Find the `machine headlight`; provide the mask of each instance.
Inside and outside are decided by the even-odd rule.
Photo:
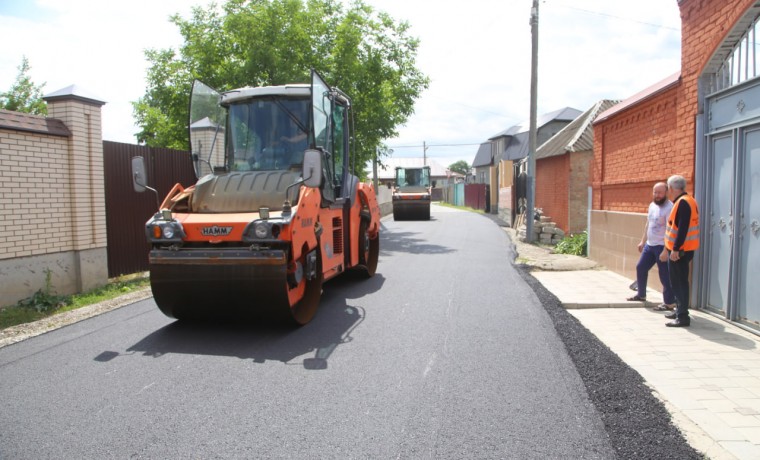
[[[167,222],[159,221],[151,221],[146,224],[146,234],[149,242],[160,243],[173,241],[178,242],[185,237],[184,229],[180,223],[176,221]]]
[[[269,236],[269,231],[268,226],[266,222],[257,222],[255,225],[255,234],[256,238],[263,239],[267,238],[268,234]]]

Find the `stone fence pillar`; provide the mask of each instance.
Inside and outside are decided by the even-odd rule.
[[[78,292],[85,291],[106,283],[108,278],[105,204],[104,189],[103,148],[101,112],[102,102],[89,95],[79,87],[73,85],[47,95],[43,98],[47,103],[49,117],[61,120],[70,129],[68,181],[71,203],[71,233]]]

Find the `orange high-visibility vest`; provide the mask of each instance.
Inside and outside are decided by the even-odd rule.
[[[678,232],[678,229],[676,220],[676,216],[680,201],[685,200],[691,209],[691,214],[688,232],[682,247],[678,250],[689,251],[693,251],[699,248],[699,218],[696,200],[690,195],[684,194],[676,200],[669,216],[666,228],[665,243],[665,248],[672,252]]]

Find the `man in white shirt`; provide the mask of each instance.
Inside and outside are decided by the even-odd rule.
[[[626,299],[630,301],[646,301],[646,292],[649,270],[657,263],[659,276],[663,288],[663,303],[654,308],[659,311],[673,310],[675,306],[675,299],[671,287],[667,262],[660,262],[660,256],[664,250],[664,243],[667,220],[674,203],[667,199],[667,183],[659,182],[653,186],[653,201],[649,205],[646,225],[641,241],[638,245],[638,250],[641,254],[637,266],[637,295]]]

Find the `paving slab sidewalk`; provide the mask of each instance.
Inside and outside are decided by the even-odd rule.
[[[661,293],[647,289],[648,303],[625,301],[633,294],[628,287],[632,280],[592,263],[582,263],[571,255],[562,263],[555,262],[563,257],[550,252],[550,248],[521,243],[512,229],[506,229],[518,253],[517,262],[533,267],[532,275],[557,297],[573,316],[631,367],[637,371],[667,407],[674,421],[691,445],[711,459],[760,459],[760,336],[702,311],[691,311],[692,320],[690,328],[666,328],[664,314],[650,308],[661,301]]]

